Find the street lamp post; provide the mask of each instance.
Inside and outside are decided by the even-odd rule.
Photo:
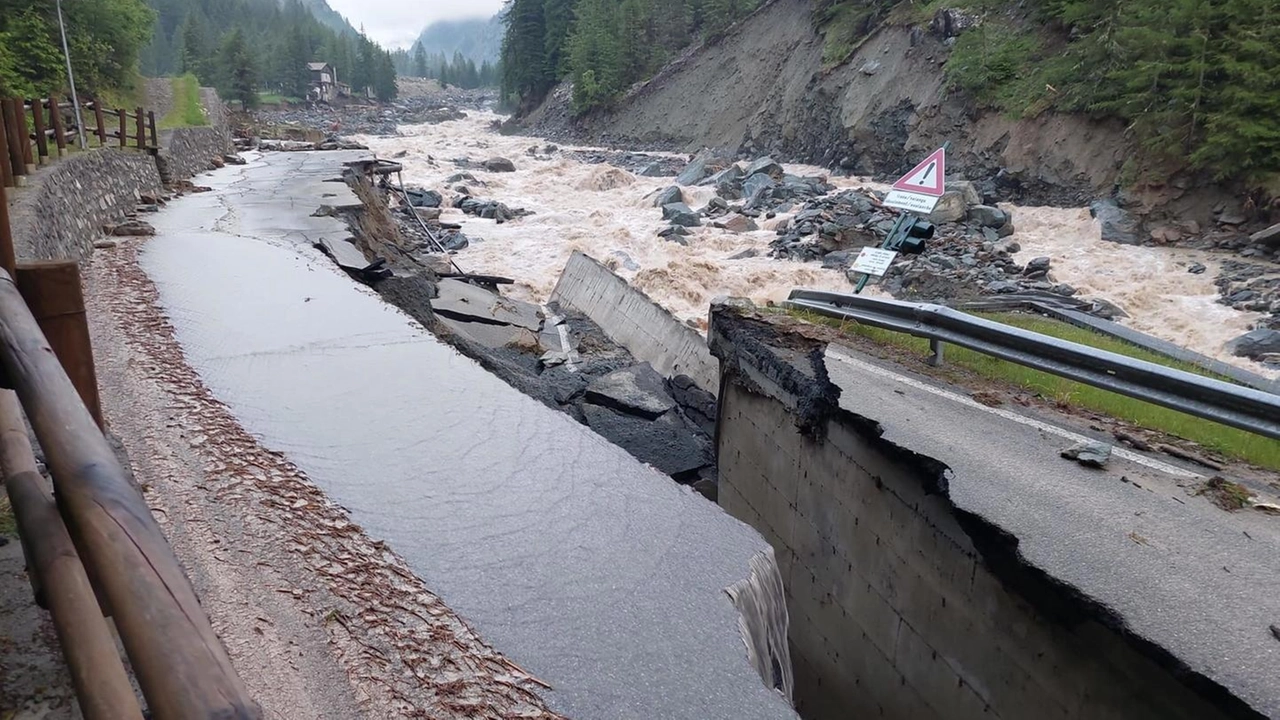
[[[61,4],[61,0],[57,0],[56,4],[62,44],[73,106],[76,122],[79,145],[82,150],[87,148],[80,106],[78,100],[67,39]],[[59,112],[58,107],[51,107],[50,112]]]

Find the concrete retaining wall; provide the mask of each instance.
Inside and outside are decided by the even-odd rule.
[[[609,337],[627,349],[638,360],[648,362],[666,377],[682,374],[689,376],[703,389],[714,394],[719,393],[719,368],[708,349],[704,338],[597,261],[576,251],[571,257],[552,294],[551,300],[577,309],[601,327]]]
[[[153,156],[136,150],[107,148],[73,154],[39,171],[30,177],[27,187],[12,191],[11,223],[16,253],[20,260],[69,259],[81,260],[91,254],[93,242],[101,236],[101,226],[118,220],[135,208],[141,194],[160,194],[162,186]]]
[[[789,608],[797,708],[810,720],[880,717],[926,720],[930,718],[1227,718],[1217,700],[1192,690],[1130,639],[1079,610],[1086,602],[1063,589],[1037,594],[1008,579],[1028,570],[994,565],[987,547],[1016,541],[978,523],[952,505],[939,481],[939,466],[882,440],[874,423],[838,410],[822,362],[822,344],[791,336],[767,338],[764,322],[729,332],[719,310],[713,311],[711,343],[724,372],[718,430],[719,502],[728,512],[756,528],[776,550]]]

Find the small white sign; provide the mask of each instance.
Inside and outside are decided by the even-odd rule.
[[[898,253],[893,251],[877,248],[863,247],[851,268],[857,272],[878,277],[884,275]]]
[[[898,190],[892,190],[886,196],[883,202],[885,206],[897,208],[916,213],[925,214],[931,213],[940,198],[934,196]]]

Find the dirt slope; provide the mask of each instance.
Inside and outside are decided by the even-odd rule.
[[[568,88],[560,88],[543,107],[525,119],[525,126],[540,135],[572,135],[598,141],[695,150],[704,146],[756,155],[770,153],[788,160],[805,161],[864,174],[891,175],[908,170],[913,160],[949,139],[953,144],[950,160],[957,172],[990,184],[986,191],[1001,197],[1035,203],[1072,204],[1112,192],[1127,150],[1120,126],[1076,117],[1049,115],[1030,120],[1014,120],[976,110],[946,91],[942,68],[949,52],[944,33],[892,25],[875,32],[844,64],[825,70],[821,63],[823,39],[811,24],[812,0],[774,0],[738,25],[725,39],[691,51],[648,82],[634,89],[614,110],[573,123],[568,116]]]

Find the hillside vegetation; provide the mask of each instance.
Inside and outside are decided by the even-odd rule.
[[[756,0],[512,0],[503,19],[506,27],[502,48],[502,86],[505,98],[513,105],[526,110],[536,106],[561,79],[570,78],[574,84],[574,108],[578,113],[610,105],[634,83],[648,78],[694,41],[719,38],[731,24],[754,10],[760,3]]]
[[[994,0],[937,0],[927,4],[856,0],[828,0],[821,4],[815,17],[827,33],[827,60],[838,62],[883,21],[927,23],[939,9],[954,8],[960,25],[966,26],[957,39],[945,69],[952,89],[969,93],[979,104],[1019,116],[1032,116],[1053,110],[1124,119],[1149,156],[1213,174],[1217,179],[1241,179],[1256,185],[1267,184],[1280,170],[1280,3],[1273,0],[1035,0],[1015,5]]]
[[[129,88],[134,84],[139,53],[149,39],[155,15],[141,0],[94,0],[86,2],[66,2],[63,9],[73,70],[80,91],[90,96]],[[62,91],[68,86],[54,2],[45,0],[0,0],[0,94],[34,97]]]
[[[395,70],[390,54],[361,34],[353,32],[322,0],[271,2],[260,0],[149,0],[157,17],[154,37],[143,53],[142,71],[150,77],[192,73],[204,84],[216,86],[223,95],[251,107],[257,103],[259,90],[273,91],[288,97],[304,98],[311,83],[307,62],[324,61],[334,64],[339,81],[349,84],[357,94],[370,90],[382,101],[396,97]],[[322,22],[314,13],[321,7],[326,20]]]

